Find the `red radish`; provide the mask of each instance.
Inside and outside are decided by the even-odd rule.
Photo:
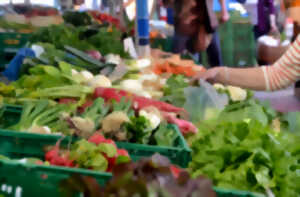
[[[78,101],[76,99],[70,98],[61,98],[60,100],[59,98],[59,103],[62,104],[76,103]]]
[[[109,157],[105,154],[102,155],[107,159],[108,163],[107,172],[111,172],[116,163],[116,161],[117,157]]]
[[[49,161],[53,159],[51,158],[53,158],[59,155],[59,148],[57,145],[55,146],[49,151],[45,154],[45,160]]]
[[[126,96],[130,93],[127,93],[126,91],[114,89],[115,88],[106,88],[98,87],[100,88],[96,88],[94,92],[94,98],[102,97],[105,101],[116,100],[118,102],[120,101],[122,97]]]
[[[175,116],[169,113],[163,113],[163,115],[167,122],[170,123],[177,125],[182,133],[184,134],[193,133],[197,133],[198,131],[197,127],[192,123],[188,121],[176,118]]]
[[[99,51],[94,50],[90,50],[86,52],[88,55],[89,56],[92,58],[97,59],[95,60],[99,60],[103,57],[102,56]]]
[[[178,113],[182,111],[185,111],[185,109],[176,107],[170,104],[160,101],[152,99],[151,99],[144,97],[136,96],[134,97],[133,98],[133,105],[136,110],[140,110],[142,109],[150,106],[154,106],[155,107],[161,111],[170,112]]]
[[[85,108],[89,107],[93,105],[93,101],[91,100],[87,100],[82,106],[78,108],[78,110],[81,114],[82,113],[87,109]]]
[[[178,178],[181,172],[181,169],[175,166],[176,165],[172,165],[171,164],[170,169],[172,173],[175,178]]]
[[[106,140],[104,136],[99,133],[96,133],[88,139],[88,141],[97,145],[101,143],[107,142],[106,141]]]
[[[120,156],[125,156],[129,157],[129,155],[127,151],[128,150],[122,149],[118,149],[117,151],[117,155]]]
[[[41,161],[36,161],[35,164],[38,165],[42,165],[45,164]]]
[[[176,107],[170,104],[156,100],[151,99],[144,97],[137,96],[128,92],[122,90],[118,90],[113,88],[96,88],[94,92],[94,98],[102,97],[106,100],[104,101],[108,101],[113,99],[119,102],[120,101],[122,97],[126,97],[131,100],[133,101],[133,106],[135,110],[139,110],[144,108],[146,107],[153,106],[162,111],[169,112],[173,112],[177,113],[182,112],[186,112],[185,109]]]
[[[59,140],[53,148],[45,154],[45,160],[50,162],[51,165],[63,166],[72,167],[74,166],[73,161],[69,160],[68,158],[68,154],[62,155],[60,155],[60,150],[59,148],[61,140]]]
[[[114,141],[110,139],[106,139],[104,142],[104,143],[111,144],[115,146],[116,149],[117,147]]]

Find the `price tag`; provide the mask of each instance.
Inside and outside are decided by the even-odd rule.
[[[130,37],[125,39],[124,38],[123,44],[124,42],[124,50],[129,53],[131,57],[135,59],[139,57],[138,56],[135,48],[134,45],[133,39]]]

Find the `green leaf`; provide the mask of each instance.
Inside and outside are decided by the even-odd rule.
[[[166,86],[163,90],[164,92],[164,96],[161,100],[168,102],[176,106],[181,107],[183,106],[186,100],[184,93],[184,88],[188,87],[190,85],[186,82],[186,78],[182,75],[172,75],[167,81]]]
[[[170,128],[169,128],[167,124],[160,124],[160,125],[157,131],[155,132],[154,137],[158,146],[168,146],[173,147],[174,145],[174,143],[178,136],[178,134],[174,129]]]
[[[117,149],[116,148],[113,144],[102,143],[98,145],[98,148],[100,152],[104,153],[110,158],[115,157],[117,153]]]
[[[271,180],[271,179],[269,175],[269,171],[270,172],[268,168],[263,166],[262,166],[258,168],[260,169],[256,171],[255,172],[255,177],[258,183],[264,186],[266,188],[273,187],[276,185],[272,185],[270,184]]]
[[[9,160],[9,158],[5,156],[1,155],[0,156],[0,160]]]
[[[300,112],[289,112],[285,114],[282,118],[283,120],[288,122],[288,130],[292,132],[299,132],[300,130]]]
[[[45,73],[53,77],[56,77],[57,78],[61,76],[61,72],[59,71],[60,70],[52,66],[44,66],[42,67]]]
[[[59,62],[59,67],[63,74],[71,76],[72,74],[72,66],[69,64],[65,62]]]
[[[130,122],[126,123],[125,124],[126,131],[132,136],[130,140],[131,142],[143,144],[148,144],[149,141],[152,133],[152,129],[149,120],[142,116],[136,117],[134,116],[130,118]]]
[[[131,161],[130,157],[124,156],[118,156],[116,160],[116,164],[127,163]]]
[[[103,172],[107,170],[108,164],[108,162],[105,157],[101,154],[96,154],[98,155],[94,155],[91,159],[86,161],[85,165],[90,167],[94,170]]]

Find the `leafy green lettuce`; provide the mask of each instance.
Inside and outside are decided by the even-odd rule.
[[[215,186],[223,188],[235,189],[265,193],[269,189],[277,196],[299,196],[300,192],[300,147],[299,142],[300,138],[289,133],[285,132],[278,133],[273,131],[268,127],[264,126],[261,122],[253,120],[246,121],[224,122],[216,122],[207,124],[203,123],[199,129],[199,133],[191,141],[193,154],[192,161],[189,166],[192,174],[195,178],[199,175],[206,175],[213,180]]]

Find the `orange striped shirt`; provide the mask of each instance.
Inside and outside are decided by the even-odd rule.
[[[300,79],[300,36],[299,34],[296,40],[284,55],[273,65],[268,67],[266,66],[262,67],[262,68],[264,75],[266,84],[266,88],[268,91],[272,91],[280,89],[288,86]]]

